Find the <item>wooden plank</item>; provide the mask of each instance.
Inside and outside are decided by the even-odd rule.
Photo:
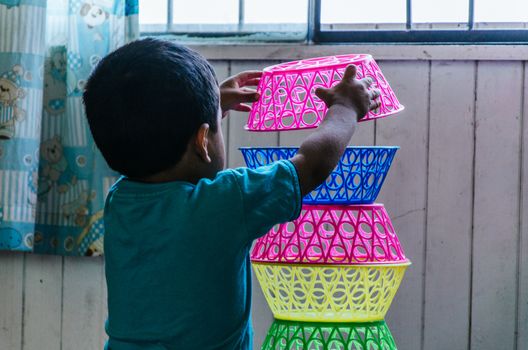
[[[22,321],[23,299],[23,275],[24,255],[21,253],[1,251],[0,254],[0,348],[5,349],[16,350],[21,349],[22,339]]]
[[[521,216],[520,237],[519,279],[518,298],[519,311],[518,324],[518,331],[519,337],[518,339],[517,350],[521,350],[528,349],[528,73],[525,61],[524,66],[524,98],[522,140],[522,162],[521,185],[520,212]]]
[[[364,122],[358,123],[358,126],[349,144],[352,146],[370,146],[375,145],[375,135],[376,121],[373,122],[371,121]]]
[[[203,44],[191,45],[191,47],[209,59],[224,60],[255,60],[259,61],[266,60],[274,60],[289,61],[315,57],[343,54],[360,53],[369,53],[377,60],[403,60],[410,61],[433,60],[460,60],[464,61],[471,60],[525,60],[528,56],[528,46],[524,45],[424,45],[386,44],[350,44],[306,45],[294,43],[292,44],[253,44],[233,45]]]
[[[389,61],[380,63],[381,68],[399,99],[406,107],[401,114],[378,121],[376,129],[376,142],[381,145],[397,145],[401,147],[397,155],[384,185],[378,201],[385,203],[406,254],[414,264],[409,268],[387,316],[387,320],[396,340],[398,348],[408,350],[422,350],[423,306],[425,236],[426,180],[427,176],[428,136],[429,67],[428,62],[399,62]]]
[[[103,280],[102,273],[103,257],[64,257],[63,294],[62,331],[62,350],[91,349],[101,349],[105,337],[103,321],[105,312],[103,302]]]
[[[475,62],[449,62],[433,61],[431,68],[429,161],[428,179],[426,269],[425,278],[424,349],[467,349],[469,338],[469,314],[471,274],[471,251],[473,186],[474,112]]]
[[[23,350],[56,349],[60,349],[61,337],[61,313],[62,291],[62,257],[58,256],[37,255],[29,254],[26,257],[25,272],[25,286],[24,290],[25,294],[24,319],[24,333]]]
[[[101,302],[101,308],[102,312],[100,314],[101,318],[98,322],[103,325],[103,333],[100,339],[101,345],[98,349],[103,349],[108,339],[108,336],[105,331],[104,326],[108,317],[108,309],[107,288],[105,275],[105,271],[104,256],[103,261],[100,265],[101,270],[100,274],[101,278],[101,293],[102,297]]]
[[[471,349],[496,349],[507,350],[514,349],[516,320],[516,307],[519,219],[520,126],[522,85],[522,62],[482,62],[478,64],[477,77],[476,134],[475,169],[473,268],[471,343]]]
[[[247,122],[247,113],[232,112],[230,116],[229,127],[229,136],[226,140],[228,156],[228,165],[230,168],[244,166],[245,164],[238,148],[252,146],[278,146],[278,132],[249,132],[243,129]],[[260,287],[256,278],[253,273],[252,278],[253,287],[252,304],[252,320],[254,331],[254,349],[260,349],[269,328],[273,320],[272,314],[266,302]],[[274,62],[236,62],[231,65],[231,74],[235,74],[242,71],[260,69],[276,63]]]
[[[229,62],[225,61],[212,61],[210,62],[215,70],[217,77],[219,84],[229,76],[229,71],[230,69]],[[222,122],[222,131],[225,139],[226,137],[227,139],[229,132],[229,119],[231,118],[224,118]]]

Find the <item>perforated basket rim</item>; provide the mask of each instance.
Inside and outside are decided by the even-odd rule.
[[[268,150],[293,149],[298,149],[301,147],[297,146],[262,146],[264,147],[257,146],[253,147],[249,146],[243,146],[245,147],[240,147],[237,149],[242,150]],[[400,149],[400,146],[348,146],[347,145],[346,150],[362,149]]]
[[[273,322],[267,332],[261,350],[272,350],[283,349],[285,350],[300,349],[294,345],[301,341],[302,343],[302,348],[317,344],[317,349],[329,350],[338,348],[343,349],[351,345],[358,350],[380,349],[387,350],[397,350],[395,340],[385,320],[366,322],[335,322],[324,320],[320,322],[308,321],[283,320],[274,318]],[[325,336],[326,331],[330,333],[327,339]],[[333,346],[333,344],[339,344],[339,346]]]
[[[312,129],[318,128],[320,124],[315,126],[304,126],[301,128],[296,128],[274,129],[250,129],[248,124],[246,123],[243,128],[247,131],[252,132],[283,132],[299,130]],[[404,105],[400,103],[400,107],[396,110],[385,113],[379,114],[376,118],[372,119],[362,119],[358,121],[360,122],[366,122],[377,119],[381,119],[387,117],[392,116],[401,112],[406,109]]]
[[[251,264],[262,265],[284,266],[299,267],[301,264],[307,267],[322,268],[351,268],[386,267],[408,267],[412,265],[412,261],[407,258],[405,261],[401,261],[394,263],[389,263],[385,262],[381,263],[371,263],[373,262],[365,263],[341,264],[315,263],[305,262],[296,263],[286,262],[277,262],[261,261],[251,260]]]
[[[262,71],[272,75],[276,72],[277,73],[286,73],[305,72],[318,71],[316,70],[326,69],[345,66],[345,67],[356,62],[361,62],[370,59],[375,61],[371,54],[343,54],[339,55],[333,55],[316,57],[312,57],[298,60],[282,62],[271,66],[265,67]],[[326,59],[332,57],[346,57],[349,56],[362,56],[362,58],[346,63],[335,63],[326,65],[322,65],[318,67],[307,68],[299,69],[288,69],[277,71],[272,71],[272,69],[285,64],[292,64],[300,62],[309,60]]]
[[[388,326],[386,321],[384,320],[371,321],[353,322],[327,321],[299,321],[286,319],[282,319],[274,318],[273,321],[277,324],[281,324],[294,326],[301,325],[309,327],[316,327],[321,328],[325,327],[338,328],[347,328],[345,327],[354,328],[375,326]]]

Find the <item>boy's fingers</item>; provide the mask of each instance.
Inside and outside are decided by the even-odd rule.
[[[261,79],[259,78],[253,78],[245,81],[243,81],[239,83],[241,87],[244,86],[257,86],[259,83]]]
[[[356,77],[357,69],[355,65],[351,64],[352,65],[347,66],[344,73],[343,79],[346,80],[351,80],[355,78]]]
[[[260,78],[262,75],[262,71],[259,71],[255,70],[253,71],[245,71],[240,73],[235,76],[238,81],[241,82],[245,82],[245,81],[257,78]]]
[[[368,92],[369,94],[369,98],[372,100],[378,99],[380,96],[380,90],[376,89],[374,89]]]
[[[250,112],[252,107],[246,104],[239,104],[235,106],[234,105],[233,110],[241,112]]]
[[[246,90],[242,90],[238,91],[237,96],[238,94],[238,100],[241,102],[255,102],[260,98],[260,94],[254,90],[248,89]]]
[[[367,77],[361,80],[364,85],[367,89],[370,88],[374,81],[374,79],[370,77]]]
[[[315,90],[315,95],[326,103],[329,101],[330,95],[329,89],[328,89],[320,87]]]
[[[246,89],[225,89],[222,94],[222,98],[226,101],[243,102],[255,102],[260,98],[260,94],[254,90],[245,88]]]
[[[381,101],[377,100],[378,101],[371,101],[370,103],[369,110],[372,111],[373,111],[381,107]]]
[[[246,87],[243,87],[238,90],[238,91],[246,94],[252,93],[256,93],[257,91],[255,89]]]

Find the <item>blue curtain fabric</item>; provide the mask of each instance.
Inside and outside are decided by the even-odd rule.
[[[62,255],[102,255],[103,239],[102,212],[106,193],[117,177],[107,166],[94,144],[85,117],[82,101],[82,92],[87,78],[100,59],[113,50],[138,37],[138,0],[0,0],[0,249]]]

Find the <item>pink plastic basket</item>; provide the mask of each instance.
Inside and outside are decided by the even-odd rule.
[[[333,206],[321,205],[304,205],[300,216],[295,221],[278,225],[272,228],[269,233],[257,240],[251,252],[251,261],[256,262],[281,263],[338,264],[344,265],[365,264],[379,264],[402,263],[407,261],[390,219],[382,203],[368,205]]]
[[[394,93],[371,55],[359,54],[315,58],[279,64],[265,68],[257,90],[261,94],[261,98],[252,107],[246,128],[251,131],[268,131],[300,129],[317,127],[325,116],[327,109],[323,101],[316,97],[314,91],[319,87],[331,87],[337,84],[342,78],[346,66],[352,64],[356,65],[358,78],[371,77],[374,81],[372,87],[381,90],[381,106],[378,110],[369,112],[362,121],[385,117],[404,110],[404,106],[400,104]]]

